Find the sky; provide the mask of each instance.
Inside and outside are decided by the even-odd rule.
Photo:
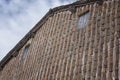
[[[0,0],[0,59],[1,61],[3,57],[18,43],[30,29],[32,29],[37,22],[48,12],[50,8],[52,8],[62,5],[68,4],[73,2],[77,0]]]

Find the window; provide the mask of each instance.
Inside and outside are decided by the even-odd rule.
[[[22,57],[22,59],[23,61],[26,57],[28,53],[30,45],[27,45],[24,49]]]
[[[79,17],[78,23],[78,27],[79,29],[85,27],[87,25],[89,17],[89,12],[87,12],[83,14]]]

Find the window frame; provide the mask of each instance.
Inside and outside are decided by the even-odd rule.
[[[24,60],[27,56],[29,52],[30,46],[30,44],[27,44],[24,48],[22,53],[21,60]]]
[[[77,29],[81,29],[87,26],[88,24],[89,23],[90,11],[88,10],[82,13],[83,14],[78,15],[78,18]],[[83,15],[88,14],[87,23],[86,21],[87,24],[85,24],[80,27],[79,23],[80,21],[80,17],[85,16]]]

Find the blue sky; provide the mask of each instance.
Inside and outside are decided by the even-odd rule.
[[[57,6],[68,4],[73,2],[77,0],[0,0],[0,60],[17,44],[24,36],[38,21],[47,13],[49,9]]]

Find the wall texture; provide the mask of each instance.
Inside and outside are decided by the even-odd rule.
[[[101,5],[97,4],[98,3],[90,4],[80,7],[76,7],[76,12],[72,13],[68,10],[67,9],[60,11],[57,12],[47,19],[45,23],[42,26],[37,32],[35,35],[35,37],[31,39],[31,43],[30,47],[29,52],[25,60],[21,60],[21,57],[25,46],[20,50],[18,56],[15,57],[10,60],[5,66],[1,72],[0,70],[0,80],[119,80],[120,72],[120,4],[117,0],[115,1],[110,0],[108,1],[103,1],[105,2]],[[78,16],[89,10],[90,14],[88,25],[83,28],[79,29],[77,28],[78,22]]]

